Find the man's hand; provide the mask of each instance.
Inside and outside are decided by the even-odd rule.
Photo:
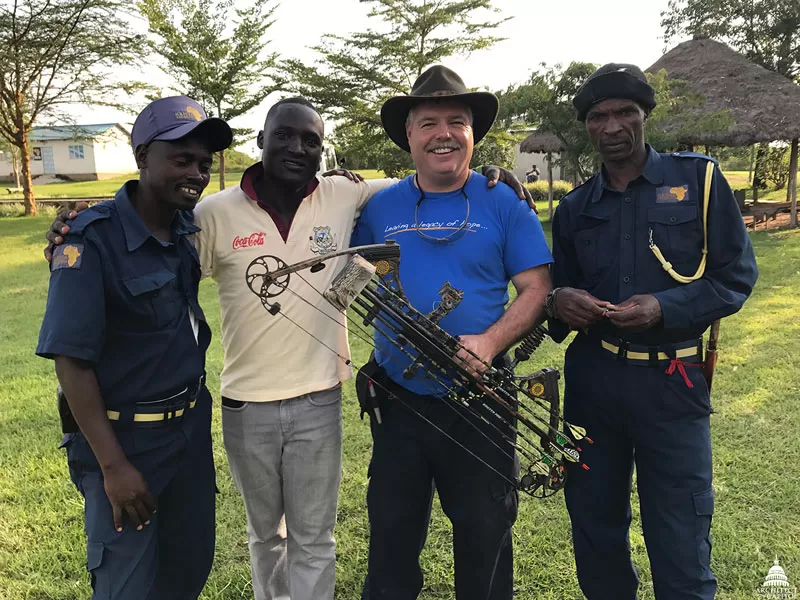
[[[155,502],[141,473],[130,463],[130,462],[126,460],[117,465],[103,470],[105,492],[112,507],[115,531],[121,532],[123,528],[123,513],[127,515],[137,530],[141,530],[145,526],[150,524],[150,517],[155,511]]]
[[[363,176],[355,172],[344,169],[339,168],[337,169],[333,169],[323,173],[323,177],[337,176],[341,176],[346,177],[352,181],[357,183],[359,182],[363,182],[364,180]]]
[[[493,360],[500,350],[496,348],[491,339],[485,333],[478,335],[463,335],[458,338],[463,347],[457,353],[456,358],[462,362],[465,367],[471,374],[476,376],[488,370],[491,365]]]
[[[70,230],[69,226],[66,222],[75,218],[79,212],[83,211],[89,207],[88,203],[82,201],[76,204],[75,210],[69,211],[63,211],[57,215],[50,228],[46,234],[46,238],[49,243],[47,247],[45,247],[44,252],[45,259],[50,263],[55,246],[62,244],[65,238],[64,237]]]
[[[555,297],[555,310],[559,320],[566,324],[572,329],[583,329],[593,324],[604,317],[613,305],[609,302],[600,300],[584,290],[566,287],[559,289]]]
[[[488,180],[488,187],[493,188],[499,181],[511,187],[521,200],[524,200],[533,211],[538,214],[535,204],[529,191],[516,177],[512,172],[495,165],[486,165],[481,168],[482,173]]]
[[[606,316],[615,326],[624,329],[641,331],[649,329],[658,324],[662,318],[661,305],[653,295],[635,295],[625,301],[615,306],[611,306]]]

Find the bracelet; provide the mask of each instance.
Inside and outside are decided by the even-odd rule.
[[[545,298],[544,303],[544,311],[548,318],[558,319],[556,307],[556,298],[558,293],[562,288],[558,287],[549,292]]]

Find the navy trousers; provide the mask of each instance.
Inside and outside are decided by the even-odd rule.
[[[66,443],[71,479],[85,499],[85,525],[87,537],[87,567],[91,575],[94,600],[193,600],[198,597],[209,575],[213,559],[215,542],[215,480],[210,431],[211,397],[205,387],[198,396],[197,404],[182,417],[154,425],[141,426],[133,424],[116,432],[127,457],[143,475],[156,501],[156,512],[148,525],[138,532],[125,515],[123,532],[117,533],[114,528],[112,509],[105,492],[103,477],[88,443],[82,434],[73,434]]]
[[[414,600],[424,585],[419,556],[426,539],[434,488],[438,491],[443,510],[453,524],[456,599],[461,600],[507,600],[513,596],[513,559],[511,529],[517,515],[517,492],[513,486],[395,400],[387,400],[385,391],[376,387],[384,424],[372,422],[373,450],[369,471],[370,478],[367,499],[370,524],[369,565],[362,598],[366,600]],[[483,424],[472,419],[466,422],[445,405],[445,400],[411,394],[396,386],[391,390],[401,396],[403,400],[507,477],[515,476],[515,457],[502,453],[477,430],[487,431]]]
[[[709,417],[711,410],[708,388],[700,368],[685,367],[692,389],[678,372],[666,375],[667,361],[649,367],[646,362],[625,362],[600,347],[600,343],[580,335],[567,350],[565,368],[565,417],[569,421],[586,428],[595,445],[583,444],[582,458],[591,469],[587,471],[571,466],[565,491],[566,501],[572,524],[577,573],[581,589],[589,600],[635,600],[639,579],[631,560],[629,536],[632,474],[635,464],[643,531],[653,577],[655,595],[658,600],[708,600],[714,597],[718,586],[710,567],[711,543],[709,534],[714,505]]]

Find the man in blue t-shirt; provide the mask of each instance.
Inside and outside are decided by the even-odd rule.
[[[390,138],[413,157],[417,173],[375,195],[364,211],[352,238],[352,246],[395,240],[402,246],[400,281],[411,305],[425,314],[433,310],[440,299],[438,291],[446,281],[463,291],[463,301],[439,323],[479,359],[463,349],[459,355],[475,372],[484,370],[486,364],[502,360],[504,352],[533,328],[542,314],[543,301],[550,289],[549,268],[552,259],[536,214],[503,185],[487,190],[486,179],[469,170],[474,145],[489,131],[498,110],[497,98],[488,92],[468,93],[458,74],[437,65],[419,76],[409,95],[388,99],[381,111],[383,125]],[[513,596],[512,526],[517,516],[517,494],[508,481],[515,476],[515,458],[497,448],[496,431],[454,413],[442,387],[419,371],[411,380],[402,376],[412,359],[377,332],[375,360],[383,372],[377,374],[386,385],[374,386],[383,421],[372,423],[373,443],[368,500],[370,524],[369,569],[363,592],[363,599],[415,599],[423,586],[419,557],[426,538],[434,484],[443,508],[453,524],[456,598],[463,599],[507,599]],[[509,280],[514,283],[518,297],[507,309]],[[481,457],[485,464],[468,454],[460,444]],[[402,399],[393,402],[388,392]]]

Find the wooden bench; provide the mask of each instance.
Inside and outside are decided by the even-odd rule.
[[[760,203],[748,205],[747,209],[743,215],[743,218],[752,217],[752,221],[749,222],[745,221],[747,227],[751,226],[755,230],[758,223],[761,222],[765,223],[770,219],[776,219],[778,214],[784,212],[789,212],[791,206],[791,202],[775,202],[773,203]]]

